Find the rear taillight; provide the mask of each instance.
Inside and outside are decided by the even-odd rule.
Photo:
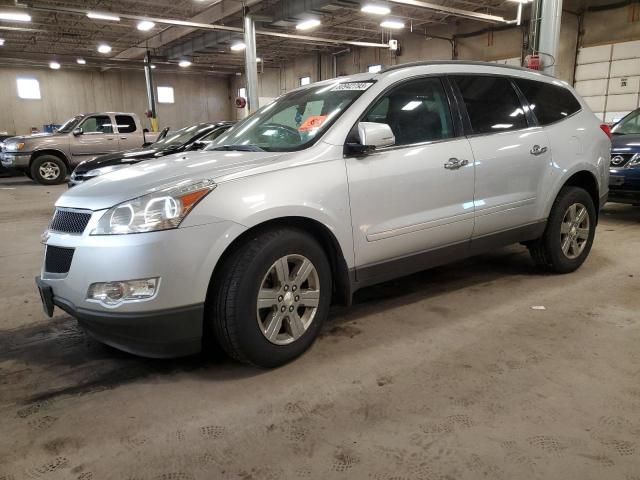
[[[603,132],[610,138],[608,139],[612,139],[612,132],[610,126],[607,124],[601,124],[600,127]]]

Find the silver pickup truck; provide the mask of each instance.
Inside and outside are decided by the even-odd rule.
[[[55,133],[13,137],[4,141],[0,155],[2,166],[24,172],[37,183],[47,185],[63,183],[67,175],[76,165],[85,160],[89,160],[101,155],[137,148],[156,141],[157,134],[151,134],[144,130],[137,115],[132,113],[105,112],[78,115],[64,123]]]

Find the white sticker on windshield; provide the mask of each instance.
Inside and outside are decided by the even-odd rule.
[[[332,88],[331,91],[362,91],[366,90],[372,86],[374,82],[349,82],[345,83],[341,83]]]

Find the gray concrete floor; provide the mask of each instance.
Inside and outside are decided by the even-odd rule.
[[[54,201],[65,188],[36,186],[24,179],[0,180],[0,480],[41,479],[161,479],[446,479],[640,479],[640,208],[611,204],[605,209],[591,256],[579,272],[561,277],[536,273],[524,248],[517,246],[361,291],[351,309],[335,309],[314,348],[297,361],[275,371],[261,371],[210,357],[163,361],[142,359],[105,347],[86,337],[71,318],[59,310],[51,321],[43,316],[33,281],[40,268],[42,248],[38,241],[52,214]]]

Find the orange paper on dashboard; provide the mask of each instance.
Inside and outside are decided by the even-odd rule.
[[[311,116],[304,121],[304,122],[298,129],[299,132],[308,132],[315,129],[320,128],[326,119],[328,115],[317,115],[315,116]]]

